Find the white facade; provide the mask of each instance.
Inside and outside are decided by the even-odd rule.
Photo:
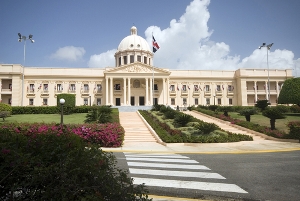
[[[115,67],[108,67],[103,69],[97,68],[33,68],[12,64],[0,64],[0,81],[1,87],[0,96],[0,100],[13,106],[56,106],[56,94],[67,93],[76,94],[76,105],[109,105],[120,106],[164,104],[172,106],[195,105],[254,105],[257,100],[267,99],[270,92],[270,101],[272,105],[276,104],[279,93],[282,85],[285,80],[292,77],[292,69],[281,70],[271,69],[240,69],[233,71],[193,70],[178,70],[164,69],[152,66],[153,54],[146,40],[137,35],[137,29],[133,26],[130,31],[131,34],[122,40],[115,55]],[[270,81],[270,90],[268,88],[268,78]]]

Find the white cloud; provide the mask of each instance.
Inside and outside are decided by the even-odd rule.
[[[111,67],[115,66],[115,62],[114,55],[117,50],[115,49],[113,49],[101,54],[97,55],[96,54],[91,56],[89,61],[88,64],[89,67],[98,67],[102,68],[111,66]]]
[[[151,46],[152,42],[152,32],[161,48],[155,53],[154,61],[154,65],[161,68],[178,69],[193,69],[206,70],[210,69],[219,70],[235,70],[239,68],[267,68],[267,64],[266,51],[257,49],[249,56],[241,60],[240,55],[230,56],[230,46],[222,42],[215,42],[210,40],[210,36],[213,34],[213,30],[209,30],[208,23],[210,16],[208,9],[211,0],[195,0],[188,5],[184,14],[178,20],[172,19],[169,26],[165,29],[155,26],[148,27],[145,32],[146,39]],[[287,50],[271,49],[268,56],[269,66],[271,68],[284,69],[298,67],[298,76],[300,73],[300,59],[294,61],[294,55],[292,51]],[[89,63],[89,67],[99,67],[114,66],[114,54],[116,50],[109,50],[108,52],[91,56]]]
[[[84,51],[86,50],[82,47],[66,46],[61,48],[60,48],[54,53],[50,56],[50,58],[60,60],[64,60],[68,61],[73,62],[81,60],[86,51]]]

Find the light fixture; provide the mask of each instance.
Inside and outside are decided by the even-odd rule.
[[[268,52],[271,48],[273,44],[274,43],[272,43],[268,45],[265,44],[267,43],[263,43],[260,47],[259,45],[259,49],[263,48],[261,47],[266,47],[267,49],[267,62],[268,76],[268,86],[267,84],[268,90],[268,101],[271,105],[270,96],[270,84],[269,75],[269,71],[268,56]]]
[[[61,106],[61,121],[60,125],[61,123],[61,129],[63,125],[63,106],[65,103],[65,99],[61,98],[59,101]]]
[[[26,59],[25,61],[26,56],[25,58],[26,52],[26,41],[27,37],[26,36],[22,36],[22,34],[20,33],[18,33],[18,38],[19,36],[18,41],[20,42],[24,41],[24,59],[23,66],[22,81],[22,95],[21,106],[23,106],[24,88],[24,74],[25,63]],[[32,39],[33,35],[31,33],[28,38],[31,42],[32,43],[36,42]]]

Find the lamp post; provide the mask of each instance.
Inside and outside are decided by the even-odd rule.
[[[18,41],[20,42],[24,41],[24,58],[23,65],[22,80],[22,95],[21,106],[23,106],[24,89],[24,70],[25,66],[26,50],[26,42],[27,38],[26,36],[22,36],[21,33],[18,33],[19,38]],[[31,33],[28,38],[31,42],[32,43],[36,42],[32,39],[33,35]]]
[[[61,108],[61,129],[63,125],[63,106],[65,102],[65,99],[61,98],[60,100]]]
[[[268,52],[272,46],[274,44],[272,43],[268,45],[265,44],[267,43],[263,43],[260,47],[259,45],[259,49],[263,48],[261,47],[266,47],[267,51],[267,62],[268,76],[268,86],[267,84],[268,90],[268,102],[271,103],[270,98],[270,84],[269,75],[269,71],[268,56]]]

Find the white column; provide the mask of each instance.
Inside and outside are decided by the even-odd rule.
[[[124,79],[123,77],[123,86],[124,90],[123,94],[124,92],[123,99],[123,103],[124,101],[123,105],[126,105],[126,78],[127,80],[126,76]]]
[[[276,81],[276,89],[277,99],[279,95],[279,88],[278,81]]]
[[[165,84],[166,79],[164,78],[162,78],[163,84],[163,104],[165,105],[166,104],[165,99],[166,101],[165,95],[166,97],[166,89],[165,91],[166,87],[165,85],[166,83]]]
[[[169,98],[170,96],[169,95],[170,91],[170,87],[169,78],[167,78],[167,91],[166,104],[169,105],[170,105],[170,101],[169,103],[170,100]]]
[[[148,78],[145,78],[146,90],[146,99],[145,103],[146,101],[145,105],[149,105],[149,98],[148,93],[149,95],[148,84]]]
[[[105,89],[106,95],[106,105],[109,105],[108,98],[108,79],[110,78],[106,77],[105,79],[106,83],[105,88],[106,86],[106,91]]]
[[[255,103],[257,100],[257,81],[254,81],[254,85],[255,99]]]
[[[153,105],[153,89],[152,78],[150,78],[150,105]]]
[[[0,104],[2,101],[2,96],[1,98],[2,88],[2,79],[0,79],[0,88],[1,86],[0,93]]]
[[[268,83],[269,82],[265,81],[265,90],[266,96],[266,100],[268,100]]]
[[[130,89],[130,79],[132,78],[128,78],[128,105],[131,105],[131,101],[130,103],[131,97],[129,96],[131,96],[130,92],[131,94]]]
[[[113,98],[113,79],[114,78],[110,77],[110,105],[113,105],[113,101],[114,103]]]

